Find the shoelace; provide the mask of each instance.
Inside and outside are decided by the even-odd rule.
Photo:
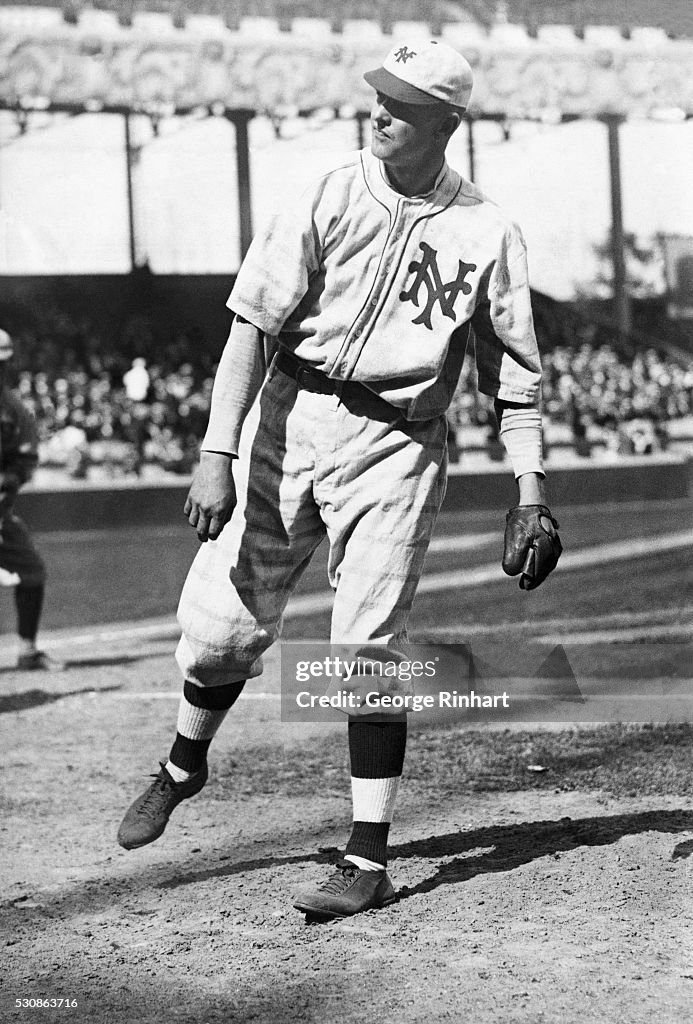
[[[151,786],[139,808],[139,813],[147,816],[151,816],[152,804],[155,796],[160,793],[164,793],[167,788],[172,789],[171,785],[165,777],[162,778],[157,774],[150,776],[155,779],[155,783]]]
[[[333,875],[319,886],[319,890],[335,895],[339,895],[351,882],[358,873],[359,869],[355,865],[348,862],[341,862],[335,867],[337,868]]]

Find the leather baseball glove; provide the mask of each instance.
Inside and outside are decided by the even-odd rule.
[[[512,577],[521,574],[519,585],[522,590],[532,590],[539,586],[554,569],[563,550],[558,531],[559,525],[546,505],[524,505],[511,508],[507,514],[502,565],[504,572]]]

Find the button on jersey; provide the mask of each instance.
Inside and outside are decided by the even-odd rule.
[[[365,149],[318,179],[291,207],[278,212],[253,240],[228,302],[230,308],[291,349],[296,355],[335,378],[357,380],[400,409],[413,421],[445,413],[457,383],[471,329],[475,332],[479,388],[489,396],[529,404],[538,398],[540,365],[532,318],[524,241],[519,228],[472,184],[446,165],[431,193],[421,197],[404,197],[389,185],[381,163]]]

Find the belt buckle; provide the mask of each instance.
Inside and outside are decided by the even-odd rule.
[[[311,368],[306,365],[302,364],[297,367],[296,374],[296,380],[299,387],[304,389],[311,390],[310,386]]]

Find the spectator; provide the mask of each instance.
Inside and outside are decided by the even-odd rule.
[[[144,403],[148,395],[150,384],[150,377],[146,367],[146,360],[140,357],[136,357],[133,361],[130,369],[124,374],[123,381],[128,399],[136,403]]]

